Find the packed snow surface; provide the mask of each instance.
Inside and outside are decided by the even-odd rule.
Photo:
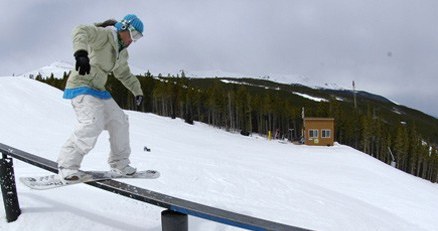
[[[311,96],[310,95],[296,92],[292,92],[292,93],[307,99],[312,100],[318,102],[327,102],[329,101],[323,98]]]
[[[190,125],[180,120],[132,111],[126,111],[130,118],[131,156],[132,165],[140,169],[158,169],[162,176],[154,180],[125,179],[121,181],[140,187],[176,197],[256,217],[314,230],[438,230],[438,185],[404,173],[352,148],[337,144],[332,147],[321,147],[287,144],[268,140],[256,135],[247,137],[225,131],[200,123]],[[127,198],[83,184],[43,191],[31,190],[17,181],[17,190],[22,213],[18,220],[7,224],[4,210],[0,208],[0,231],[13,231],[90,230],[97,231],[122,230],[142,230],[161,231],[160,214],[163,208]],[[68,100],[62,99],[62,92],[43,83],[20,77],[0,77],[0,143],[55,161],[60,148],[70,135],[76,123],[74,112]],[[103,131],[94,150],[86,156],[82,166],[84,170],[108,170],[106,161],[109,150],[108,134]],[[189,230],[236,230],[240,229],[189,216]],[[15,159],[15,177],[42,175],[50,173]],[[152,152],[144,152],[145,145]]]

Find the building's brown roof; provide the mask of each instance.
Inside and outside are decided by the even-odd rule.
[[[331,121],[335,119],[333,118],[324,118],[320,117],[322,118],[316,117],[305,117],[304,120],[316,120]]]

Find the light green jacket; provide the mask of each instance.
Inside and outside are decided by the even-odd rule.
[[[80,87],[88,87],[102,91],[106,90],[105,86],[109,73],[113,72],[114,76],[121,81],[123,85],[131,91],[135,96],[143,94],[140,83],[136,76],[132,74],[128,65],[128,53],[126,48],[119,52],[119,45],[116,31],[92,25],[82,25],[74,28],[72,35],[74,52],[81,50],[87,50],[91,65],[90,74],[80,75],[77,70],[72,70],[66,85],[66,89],[70,89]]]

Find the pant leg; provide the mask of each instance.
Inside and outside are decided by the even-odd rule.
[[[110,147],[110,151],[108,161],[110,167],[115,168],[122,168],[130,164],[129,156],[131,152],[129,134],[129,124],[128,117],[112,98],[105,101],[105,112],[106,118],[105,129],[108,130],[109,136]]]
[[[79,169],[82,161],[84,157],[95,145],[98,137],[104,129],[104,104],[102,100],[89,95],[81,95],[72,99],[72,105],[75,111],[77,117],[78,123],[73,133],[63,146],[58,157],[58,168]]]

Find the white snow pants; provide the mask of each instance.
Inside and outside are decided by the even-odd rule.
[[[101,99],[88,95],[80,95],[72,99],[72,105],[75,111],[79,123],[75,128],[73,133],[61,149],[58,159],[58,168],[65,168],[75,170],[79,169],[84,156],[94,147],[99,136],[103,130],[109,131],[110,151],[108,161],[110,167],[120,169],[126,166],[130,163],[129,158],[131,151],[129,141],[129,126],[128,117],[112,98],[108,99]]]

